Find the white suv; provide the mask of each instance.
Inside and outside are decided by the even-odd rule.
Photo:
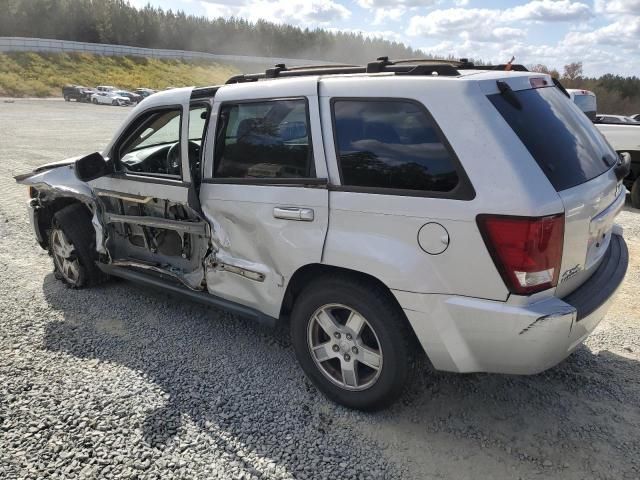
[[[226,85],[206,88],[181,88],[155,94],[136,107],[103,153],[44,167],[16,179],[30,188],[29,212],[39,243],[51,253],[58,278],[75,288],[93,285],[112,275],[163,288],[177,295],[228,309],[272,326],[280,319],[289,322],[294,349],[306,374],[329,398],[353,408],[376,409],[396,399],[410,375],[413,355],[424,351],[436,369],[458,372],[536,373],[553,366],[570,354],[601,321],[625,275],[629,258],[622,233],[613,220],[626,201],[622,180],[629,169],[627,156],[619,158],[586,117],[547,75],[500,67],[476,68],[467,62],[391,62],[383,58],[366,66],[292,69],[280,65],[266,73],[233,77]]]

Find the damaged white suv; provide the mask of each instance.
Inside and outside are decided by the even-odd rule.
[[[177,295],[225,308],[272,326],[281,318],[289,322],[295,352],[307,376],[331,399],[353,408],[372,409],[387,405],[400,394],[413,366],[412,357],[422,348],[436,369],[458,372],[536,373],[557,364],[574,350],[601,321],[625,275],[629,258],[625,243],[614,219],[626,200],[622,181],[629,169],[627,155],[619,156],[550,76],[502,66],[477,68],[467,62],[391,62],[383,58],[366,66],[287,68],[281,64],[263,74],[236,76],[220,87],[176,89],[152,95],[135,108],[103,153],[44,167],[16,179],[30,188],[29,213],[39,244],[51,253],[58,278],[76,288],[94,285],[112,275],[160,287]]]

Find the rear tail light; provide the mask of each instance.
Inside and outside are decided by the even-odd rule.
[[[562,256],[564,236],[564,214],[542,217],[525,217],[490,215],[478,215],[477,220],[481,234],[497,268],[510,292],[515,294],[528,295],[553,287],[557,285]]]

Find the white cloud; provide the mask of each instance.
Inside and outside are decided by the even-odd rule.
[[[284,23],[302,26],[324,25],[348,19],[352,13],[347,8],[333,0],[248,0],[240,1],[226,0],[218,0],[214,1],[200,1],[208,17],[226,17],[235,16],[245,18],[251,21],[256,21],[261,19],[277,23]]]
[[[640,15],[640,0],[595,0],[594,5],[596,13],[615,14],[621,14]]]
[[[383,23],[388,20],[397,21],[401,19],[408,11],[420,8],[430,7],[440,3],[441,0],[357,0],[358,5],[364,9],[372,10],[374,14],[373,24],[377,25]]]
[[[412,36],[443,37],[449,37],[456,35],[465,40],[490,41],[497,41],[509,38],[517,38],[526,36],[526,31],[517,28],[500,25],[501,21],[495,10],[485,9],[470,9],[454,8],[456,9],[436,10],[425,16],[415,16],[410,20],[407,33]]]
[[[584,3],[570,0],[533,0],[525,4],[502,10],[482,8],[453,8],[433,10],[426,15],[412,17],[409,22],[407,34],[411,36],[418,36],[448,38],[454,35],[466,40],[488,41],[511,40],[524,37],[527,32],[521,25],[530,22],[539,22],[578,21],[591,18],[593,14],[590,6]]]
[[[588,4],[566,0],[533,0],[526,4],[513,7],[505,10],[503,14],[504,20],[526,20],[547,22],[560,21],[570,21],[588,18],[593,15],[591,8]]]
[[[637,56],[638,50],[638,45],[640,45],[640,16],[638,17],[628,17],[605,26],[588,32],[569,32],[565,37],[563,43],[572,46],[611,46],[629,51]]]
[[[415,16],[410,19],[408,33],[413,36],[426,35],[447,35],[464,32],[470,37],[477,33],[482,36],[486,36],[486,31],[498,29],[500,24],[511,24],[518,21],[538,21],[542,22],[561,21],[575,21],[585,19],[592,16],[591,8],[584,3],[567,0],[534,0],[525,4],[503,10],[474,8],[454,8],[433,10],[425,16]],[[515,29],[511,26],[511,30],[502,29],[502,33],[515,33]],[[483,31],[476,32],[477,28]]]
[[[439,0],[357,0],[357,3],[363,8],[371,9],[372,8],[385,8],[402,6],[403,7],[425,7],[435,5]]]

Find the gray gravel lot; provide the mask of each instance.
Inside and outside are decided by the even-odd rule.
[[[619,297],[604,322],[579,351],[556,368],[537,376],[461,375],[431,372],[426,365],[402,401],[382,413],[366,414],[350,411],[326,401],[305,379],[284,332],[267,330],[223,312],[195,305],[122,281],[83,291],[69,290],[53,278],[51,259],[35,244],[25,212],[26,192],[11,179],[39,164],[101,149],[130,109],[52,101],[20,100],[7,104],[0,99],[0,398],[0,478],[92,478],[371,479],[583,478],[640,479],[640,212],[627,208],[621,215],[633,261]]]

